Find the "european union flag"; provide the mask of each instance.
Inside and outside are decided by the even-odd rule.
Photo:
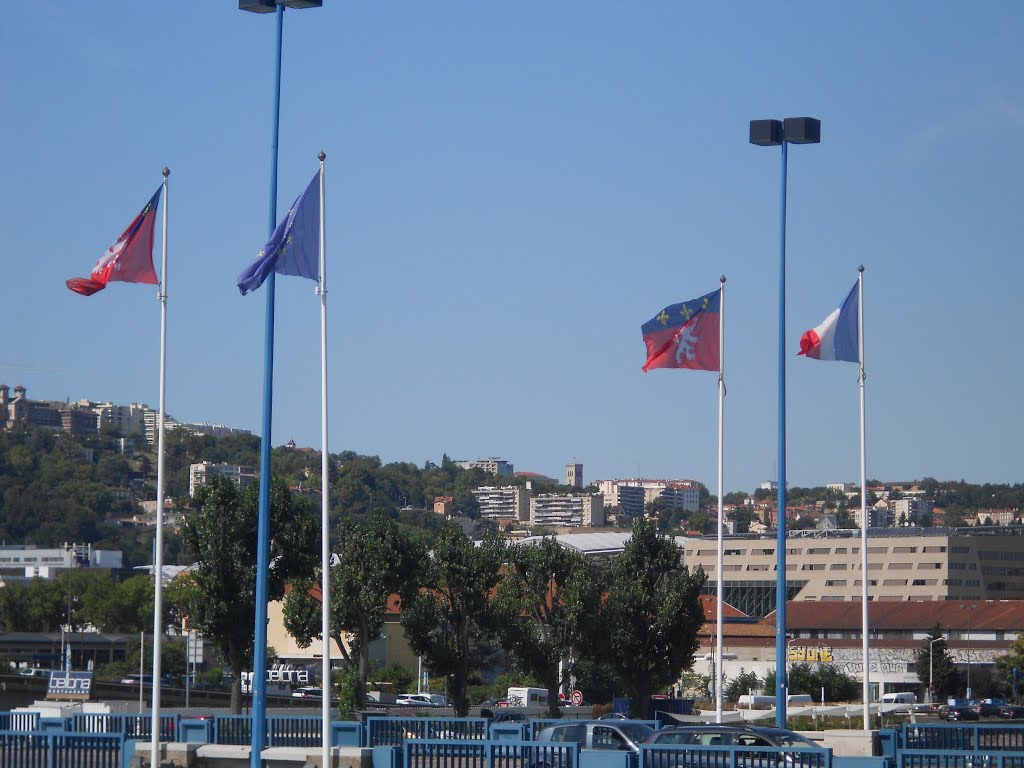
[[[320,223],[320,172],[319,169],[305,190],[295,201],[255,260],[245,268],[239,276],[237,284],[242,295],[254,290],[261,286],[272,271],[278,274],[305,277],[315,281],[319,279]]]

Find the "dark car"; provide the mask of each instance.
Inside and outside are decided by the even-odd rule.
[[[1000,708],[999,715],[1000,717],[1008,719],[1024,719],[1024,706],[1020,705],[1005,705]]]
[[[950,705],[944,711],[940,709],[939,717],[944,720],[961,722],[966,721],[976,721],[980,719],[979,714],[967,706],[955,705]]]
[[[496,711],[489,708],[482,708],[480,711],[480,716],[489,720],[491,724],[512,723],[525,723],[529,721],[527,715],[519,711],[506,708],[499,709]]]
[[[978,702],[971,705],[969,707],[981,717],[995,717],[1000,715],[1000,708],[993,704],[986,702]]]

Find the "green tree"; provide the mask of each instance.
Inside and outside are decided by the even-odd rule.
[[[501,618],[498,624],[500,642],[519,664],[548,690],[549,717],[560,717],[558,693],[563,681],[559,676],[560,662],[574,660],[573,649],[582,647],[595,628],[594,621],[600,602],[600,591],[594,565],[580,551],[560,545],[553,537],[545,537],[536,544],[515,545],[509,549],[508,568],[496,594],[495,611]],[[572,674],[572,667],[567,665],[566,674]]]
[[[961,675],[950,652],[941,626],[936,624],[929,633],[916,653],[915,662],[918,677],[927,691],[931,680],[934,680],[934,690],[931,695],[932,700],[944,698],[951,695],[955,695],[962,689]]]
[[[439,531],[433,543],[432,557],[426,562],[421,583],[423,588],[403,608],[401,620],[412,650],[423,656],[431,673],[447,677],[447,692],[453,700],[456,716],[465,716],[468,711],[467,686],[478,648],[478,639],[492,628],[490,595],[500,578],[499,572],[505,560],[505,545],[495,534],[488,535],[477,545],[466,537],[458,527],[444,526]]]
[[[370,668],[370,643],[381,635],[390,596],[397,593],[405,602],[414,594],[420,564],[425,560],[426,551],[390,518],[380,512],[363,520],[345,519],[339,528],[336,565],[331,569],[331,635],[341,650],[345,662],[353,671],[354,699],[357,709],[364,709],[366,704],[366,685]],[[321,599],[318,589],[314,597],[312,580],[296,580],[284,603],[285,627],[296,639],[300,647],[307,647],[313,639],[322,636]],[[348,648],[344,641],[346,633],[351,641]]]
[[[817,699],[824,687],[827,699],[835,701],[848,701],[860,698],[861,692],[861,684],[857,679],[842,672],[832,664],[826,663],[815,664],[805,663],[798,663],[790,666],[787,674],[788,694],[805,694]],[[776,672],[772,670],[766,674],[762,690],[762,694],[772,696],[776,694]]]
[[[649,523],[641,520],[634,524],[632,537],[607,569],[607,593],[599,616],[604,635],[604,652],[619,672],[622,682],[632,699],[632,714],[645,716],[649,697],[677,680],[684,669],[692,665],[694,653],[698,647],[697,634],[704,621],[700,592],[707,579],[701,568],[692,573],[683,565],[681,548],[671,539],[660,536]]]
[[[996,675],[1000,692],[1008,698],[1014,694],[1013,678],[1014,670],[1018,670],[1018,681],[1016,689],[1016,702],[1024,701],[1024,631],[1017,636],[1009,653],[996,658]]]
[[[762,682],[756,673],[752,671],[748,672],[741,668],[739,674],[725,684],[723,691],[723,695],[726,700],[732,703],[736,703],[741,695],[745,695],[753,691],[761,690],[762,686]]]
[[[232,671],[232,713],[241,713],[241,672],[252,664],[255,620],[258,505],[258,486],[254,484],[240,492],[231,481],[218,477],[196,494],[197,510],[186,518],[183,533],[184,542],[196,561],[192,576],[195,586],[189,612],[193,625],[212,641]],[[315,567],[315,543],[319,537],[317,517],[305,503],[297,503],[283,482],[273,479],[270,494],[270,566],[268,576],[268,600],[281,600],[287,579],[310,575]]]

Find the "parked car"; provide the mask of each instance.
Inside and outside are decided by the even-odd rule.
[[[317,686],[306,686],[295,689],[291,694],[291,697],[296,698],[309,698],[322,699],[322,689]]]
[[[976,721],[980,719],[979,714],[967,706],[957,705],[951,705],[939,711],[938,715],[940,719],[959,722],[968,721]]]
[[[1008,719],[1024,719],[1024,706],[1020,705],[1005,705],[1000,708],[999,715],[1000,717]]]
[[[491,698],[480,702],[478,706],[483,707],[508,707],[510,705],[507,699],[501,699]]]
[[[817,764],[814,760],[809,760],[803,750],[823,751],[820,745],[798,733],[781,728],[740,724],[695,724],[680,726],[670,726],[654,732],[647,740],[648,744],[680,746],[689,745],[711,747],[789,747],[800,749],[801,753],[745,751],[737,755],[737,766],[744,768],[776,768],[790,764],[805,766]],[[694,768],[706,765],[711,768],[721,763],[714,755],[708,755],[707,760],[699,760],[694,764]]]
[[[120,680],[120,684],[137,685],[142,684],[147,686],[152,685],[153,680],[152,675],[146,674],[141,675],[139,674],[132,674]]]
[[[652,733],[646,743],[659,744],[685,744],[709,746],[768,746],[809,748],[820,749],[820,745],[800,734],[783,728],[765,726],[705,724],[696,724],[666,727]]]
[[[546,726],[537,735],[534,741],[561,743],[574,742],[584,749],[629,751],[638,755],[640,745],[654,732],[652,728],[644,723],[630,720],[595,720],[593,721],[572,721]]]
[[[508,723],[526,723],[530,719],[522,712],[505,708],[497,711],[487,708],[482,708],[480,712],[480,716],[489,720],[491,724]]]
[[[974,711],[981,717],[995,717],[1000,715],[1000,708],[993,704],[986,702],[975,702],[970,705],[970,709]]]
[[[52,671],[48,669],[27,668],[19,671],[20,676],[41,677],[49,678]]]
[[[429,707],[440,707],[446,705],[432,694],[402,694],[396,697],[396,704],[400,706]]]

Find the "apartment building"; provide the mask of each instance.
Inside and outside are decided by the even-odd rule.
[[[699,509],[700,499],[699,483],[692,480],[666,480],[631,478],[598,481],[596,485],[603,496],[608,507],[612,509],[618,507],[622,514],[633,517],[642,515],[646,505],[659,498],[663,499],[672,508],[694,513]]]
[[[530,501],[532,494],[529,487],[513,486],[481,486],[472,491],[478,502],[481,517],[493,519],[515,520],[521,522],[529,522],[531,507]]]
[[[258,477],[258,471],[255,467],[241,465],[205,462],[190,465],[189,480],[189,489],[190,497],[194,497],[197,489],[208,483],[211,477],[216,476],[225,477],[242,489],[254,483]]]
[[[513,464],[502,459],[491,457],[492,458],[479,459],[474,461],[460,460],[453,462],[462,469],[468,469],[478,468],[498,477],[512,477],[514,471]]]
[[[530,522],[534,525],[572,527],[588,527],[604,525],[604,502],[601,494],[540,494],[530,499]]]
[[[911,525],[926,526],[931,525],[934,506],[933,502],[918,498],[908,497],[889,501],[892,514],[891,525]]]

